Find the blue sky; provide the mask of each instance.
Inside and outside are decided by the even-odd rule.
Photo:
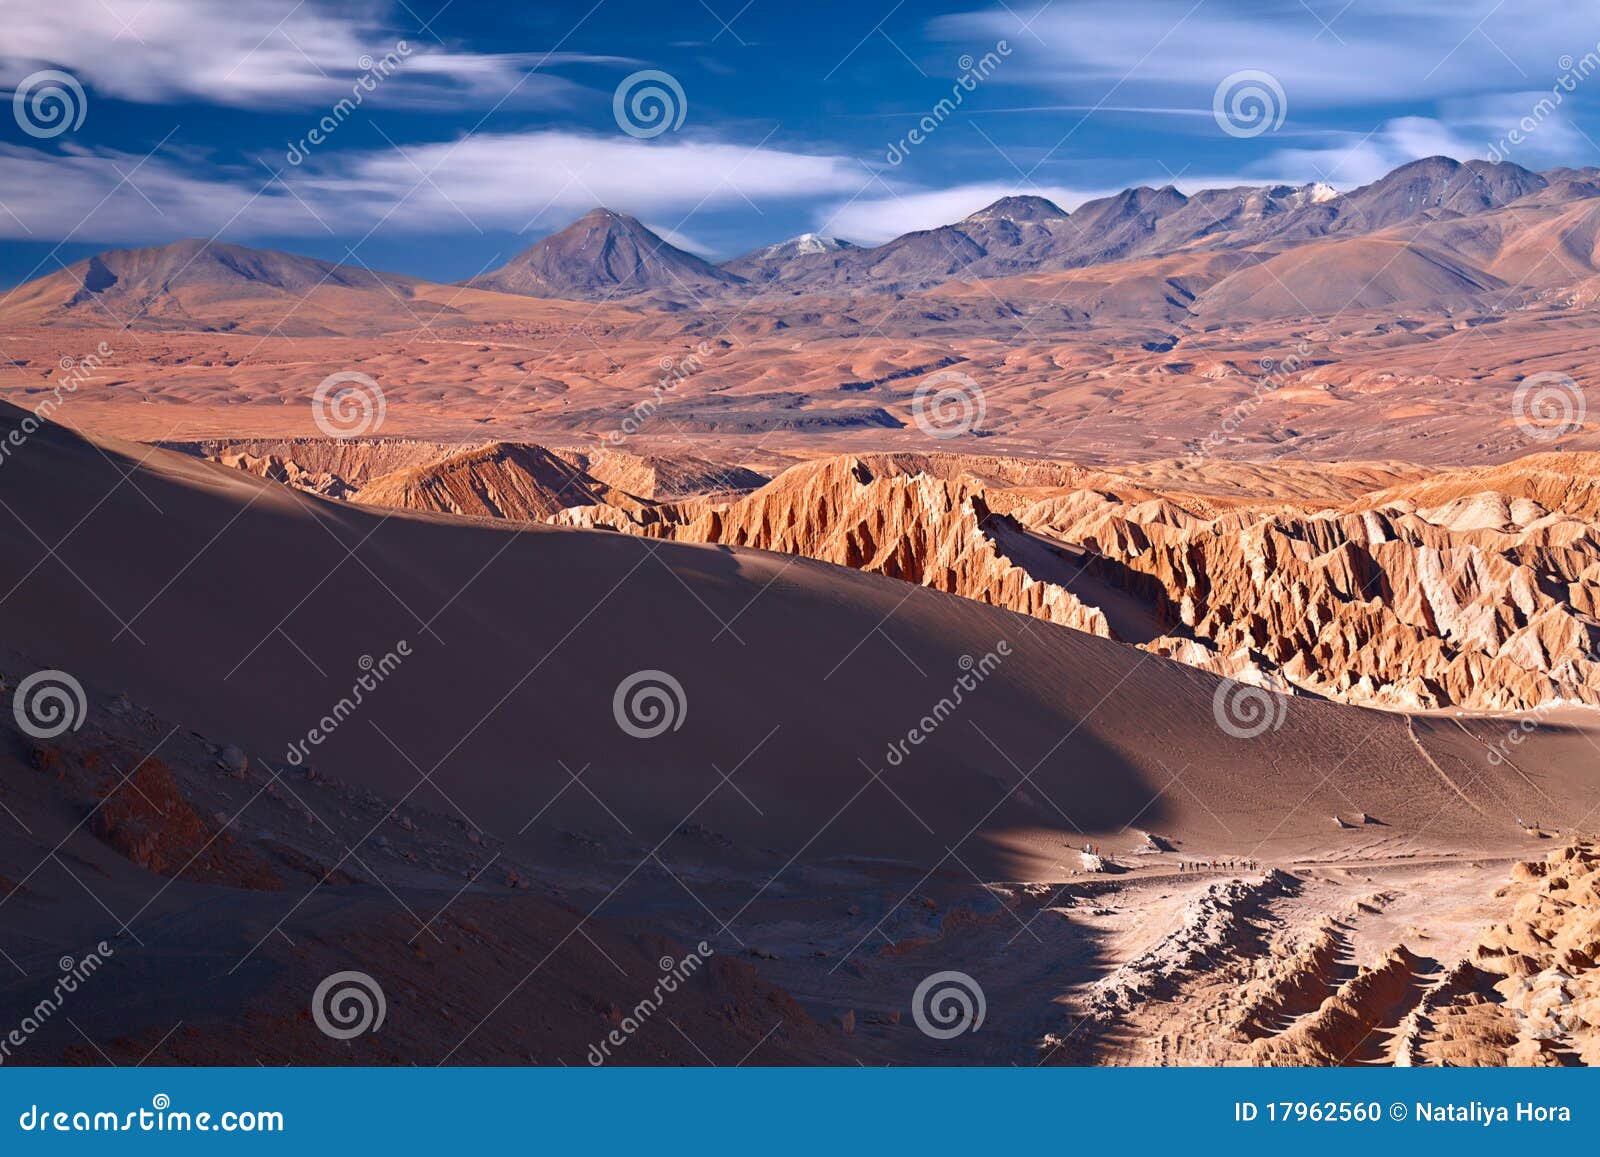
[[[53,0],[7,11],[0,47],[0,88],[25,100],[0,119],[0,284],[104,248],[210,236],[451,281],[477,274],[598,203],[635,214],[676,242],[718,260],[811,229],[869,243],[957,218],[1008,192],[1041,192],[1066,206],[1134,183],[1202,185],[1323,180],[1348,189],[1420,155],[1486,156],[1492,146],[1530,168],[1600,165],[1600,17],[1590,5],[1496,0],[1086,0],[959,2],[716,0],[485,4],[471,0],[350,3],[284,0]],[[625,132],[614,107],[619,85],[641,71],[665,73],[683,96],[665,129],[634,118]],[[1227,132],[1215,109],[1220,85],[1238,73],[1266,74],[1267,121]],[[83,122],[62,131],[25,98],[49,86],[42,70],[67,74],[83,94],[65,90]],[[1526,117],[1532,128],[1513,146],[1504,137]],[[308,134],[330,115],[335,128],[315,144]],[[934,127],[917,143],[907,136],[926,117]],[[359,89],[359,106],[332,110]]]

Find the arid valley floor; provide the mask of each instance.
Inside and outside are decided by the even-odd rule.
[[[494,272],[451,286],[211,242],[107,252],[0,296],[0,671],[8,702],[0,739],[0,995],[27,1009],[64,958],[104,945],[105,967],[7,1063],[593,1064],[758,1064],[1595,1065],[1600,1052],[1600,427],[1586,415],[1600,360],[1600,173],[1428,158],[1361,188],[1132,189],[1071,212],[1022,196],[872,249],[806,238],[712,267],[623,215],[597,209]],[[311,1012],[319,982],[350,970],[377,979],[387,999],[381,1030],[339,1040]],[[22,725],[33,673],[69,674],[84,694],[64,729]]]

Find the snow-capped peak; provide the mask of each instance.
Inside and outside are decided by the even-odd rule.
[[[852,243],[833,237],[811,232],[807,232],[783,242],[767,247],[760,252],[760,256],[767,258],[802,256],[854,248]]]
[[[1319,204],[1336,198],[1340,195],[1335,188],[1325,182],[1314,182],[1301,187],[1296,192],[1296,201],[1301,205]]]

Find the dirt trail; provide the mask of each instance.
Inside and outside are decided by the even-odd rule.
[[[1583,845],[1555,850],[1544,860],[1501,859],[1437,856],[1414,862],[1350,860],[1210,886],[1183,904],[1177,928],[1138,947],[1076,995],[1074,1020],[1044,1038],[1043,1059],[1049,1063],[1304,1065],[1591,1064],[1600,1059],[1600,977],[1593,952],[1600,944],[1600,851]],[[1140,886],[1160,887],[1160,876],[1146,875]],[[1146,920],[1160,916],[1160,904],[1145,908]]]
[[[1407,718],[1407,732],[1418,753],[1428,767],[1432,769],[1457,797],[1479,814],[1489,819],[1496,819],[1472,799],[1460,785],[1448,775],[1428,751],[1417,735],[1414,724]]]

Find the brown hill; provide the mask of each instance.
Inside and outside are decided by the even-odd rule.
[[[1500,529],[1512,529],[1519,522],[1531,522],[1546,512],[1558,512],[1586,522],[1600,521],[1600,454],[1555,452],[1529,455],[1498,466],[1439,471],[1426,478],[1379,490],[1368,496],[1362,505],[1377,507],[1386,505],[1439,508],[1468,499],[1487,497],[1502,504],[1508,500],[1524,500],[1524,508],[1514,518],[1508,509],[1503,519],[1493,524]]]
[[[669,501],[703,495],[755,489],[771,480],[768,476],[742,466],[720,463],[692,455],[643,455],[612,449],[555,451],[562,459],[609,486],[635,496],[653,501]]]
[[[494,442],[419,466],[409,467],[375,478],[363,485],[351,500],[363,505],[524,521],[546,518],[569,506],[582,506],[599,502],[637,506],[636,499],[606,485],[552,452],[534,445]]]
[[[767,476],[741,466],[716,462],[694,455],[643,455],[616,449],[548,449],[531,443],[475,444],[373,436],[352,438],[228,439],[162,442],[161,446],[209,459],[272,480],[333,497],[352,498],[370,484],[383,483],[366,504],[462,513],[444,500],[464,475],[509,470],[522,476],[516,480],[500,479],[514,495],[523,485],[541,489],[547,498],[534,501],[531,490],[523,499],[509,501],[509,508],[527,511],[550,506],[548,513],[566,506],[605,501],[631,501],[630,495],[656,502],[753,489],[769,481]],[[490,514],[481,496],[465,500],[472,513]],[[448,483],[435,478],[446,473],[455,476]],[[516,517],[544,517],[527,512]]]
[[[1381,234],[1313,243],[1288,250],[1223,278],[1200,296],[1193,309],[1201,317],[1234,319],[1286,316],[1326,316],[1408,303],[1434,308],[1464,303],[1479,295],[1503,290],[1506,283],[1450,253]]]
[[[1199,249],[1277,263],[1205,303],[1207,318],[1241,308],[1245,317],[1285,315],[1296,297],[1310,313],[1414,301],[1444,306],[1467,294],[1508,284],[1569,285],[1594,272],[1594,221],[1580,212],[1559,226],[1548,220],[1600,195],[1600,185],[1581,173],[1549,179],[1514,165],[1431,157],[1411,163],[1364,187],[1340,195],[1325,186],[1245,186],[1184,194],[1173,187],[1136,187],[1085,203],[1070,215],[1040,196],[1009,196],[950,224],[863,249],[813,234],[756,251],[719,268],[670,244],[632,217],[598,208],[461,288],[213,241],[190,240],[156,248],[109,251],[10,291],[0,311],[5,324],[78,324],[299,334],[378,332],[464,322],[511,323],[535,319],[539,313],[506,297],[593,299],[638,297],[640,304],[675,311],[713,297],[755,295],[757,286],[783,288],[800,297],[910,292],[961,279],[995,279],[1174,256]],[[1370,246],[1319,248],[1313,243],[1381,234],[1401,236],[1418,251],[1390,269],[1391,257]],[[1174,273],[1139,286],[1143,309],[1119,309],[1118,316],[1151,315]],[[1177,295],[1173,318],[1181,317],[1206,285],[1188,285]],[[1326,287],[1314,275],[1321,268],[1333,273]],[[800,306],[800,318],[824,306]]]
[[[722,264],[721,269],[754,283],[796,280],[801,266],[833,265],[848,259],[849,252],[861,248],[847,240],[813,233],[806,233],[782,242],[762,247]]]
[[[1598,455],[1545,453],[1487,470],[1452,471],[1381,488],[1407,471],[1370,465],[1273,468],[1173,462],[1110,472],[1059,462],[962,455],[888,454],[825,459],[793,468],[753,494],[718,496],[726,479],[700,472],[694,498],[649,502],[610,493],[590,474],[547,472],[536,486],[521,470],[508,482],[503,448],[487,448],[372,482],[355,499],[368,504],[616,529],[655,538],[757,547],[889,576],[1142,647],[1211,671],[1377,707],[1527,710],[1564,700],[1600,704],[1600,603],[1594,586],[1600,570]],[[1301,494],[1299,501],[1261,500],[1261,490]],[[614,479],[651,477],[636,467],[612,472]]]
[[[725,543],[799,555],[954,593],[1106,637],[1112,634],[1101,609],[1085,605],[1071,589],[1039,574],[1063,579],[1068,571],[1046,552],[1035,549],[1018,526],[991,513],[979,488],[963,482],[877,469],[858,458],[838,458],[796,467],[770,485],[728,507],[697,500],[675,508],[627,512],[613,507],[587,506],[563,512],[558,521],[563,525],[612,527],[680,541]]]
[[[597,207],[564,229],[545,237],[500,267],[470,280],[467,284],[476,288],[537,297],[608,298],[658,290],[688,299],[741,283],[742,279],[666,242],[635,218]]]
[[[556,306],[539,307],[510,296],[445,286],[416,278],[197,238],[158,247],[107,251],[19,286],[0,300],[0,323],[8,325],[55,325],[282,334],[291,337],[376,333],[484,322],[531,321],[577,308]]]

